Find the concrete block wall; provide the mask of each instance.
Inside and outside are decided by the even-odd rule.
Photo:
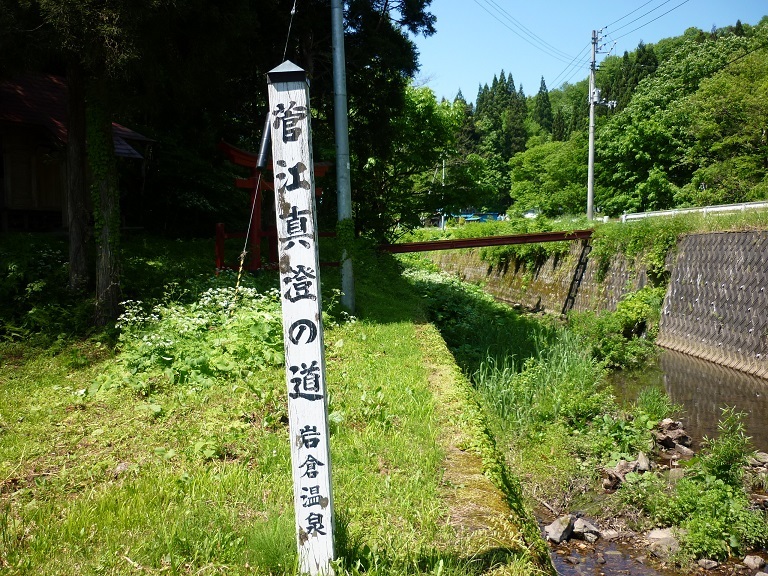
[[[768,231],[746,231],[689,235],[680,240],[662,312],[659,335],[657,341],[659,345],[768,379]]]

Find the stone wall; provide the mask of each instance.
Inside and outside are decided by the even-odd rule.
[[[690,234],[680,240],[676,254],[670,258],[671,281],[665,297],[657,344],[768,379],[768,231]],[[482,284],[487,291],[501,300],[528,308],[558,314],[562,311],[581,250],[581,243],[573,242],[568,256],[550,259],[535,271],[528,271],[513,264],[496,265],[482,260],[479,249],[433,252],[429,257],[445,271],[453,272],[466,281]],[[612,261],[604,278],[600,279],[596,261],[590,258],[573,309],[580,311],[614,310],[623,295],[643,287],[647,281],[645,268],[618,255]]]
[[[580,242],[572,242],[570,252],[564,257],[552,257],[536,270],[528,271],[511,263],[498,265],[481,260],[481,249],[451,250],[428,253],[430,259],[441,267],[444,271],[454,273],[465,281],[482,284],[486,291],[503,301],[536,310],[559,314],[563,309],[582,247]],[[598,311],[615,310],[618,302],[625,293],[639,289],[648,281],[644,268],[637,269],[621,255],[613,259],[607,272],[601,282],[596,261],[590,258],[572,309],[580,311],[589,310]]]

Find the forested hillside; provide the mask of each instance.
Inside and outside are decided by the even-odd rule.
[[[599,67],[595,81],[604,102],[615,101],[615,107],[598,106],[596,133],[596,210],[611,216],[627,212],[749,201],[768,198],[768,18],[757,25],[735,25],[706,32],[691,27],[681,36],[646,45],[641,43],[634,52],[606,58]],[[460,93],[455,101],[465,109],[456,164],[480,164],[477,190],[483,201],[475,207],[520,214],[533,208],[548,216],[583,212],[586,205],[588,137],[588,80],[549,91],[543,80],[536,96],[524,97],[521,86],[516,89],[512,74],[503,72],[479,89],[475,105],[468,104]]]

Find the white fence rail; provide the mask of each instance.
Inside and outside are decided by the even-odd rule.
[[[768,201],[753,202],[734,204],[709,206],[701,208],[689,208],[637,213],[625,214],[621,216],[621,222],[626,222],[650,217],[663,216],[673,216],[681,214],[696,213],[703,213],[705,216],[711,213],[725,213],[759,209],[768,209]]]

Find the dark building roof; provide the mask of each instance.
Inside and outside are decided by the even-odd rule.
[[[15,81],[8,81],[0,83],[0,122],[7,122],[13,124],[31,125],[44,127],[63,144],[67,138],[66,119],[67,112],[66,107],[67,88],[63,78],[50,75],[29,75]]]
[[[0,123],[41,127],[48,131],[52,136],[63,144],[67,142],[67,86],[64,78],[52,75],[27,75],[17,79],[0,82]],[[128,128],[113,122],[112,126],[115,151],[116,156],[142,159],[142,155],[131,146],[127,141],[142,142],[152,142],[152,140]]]

